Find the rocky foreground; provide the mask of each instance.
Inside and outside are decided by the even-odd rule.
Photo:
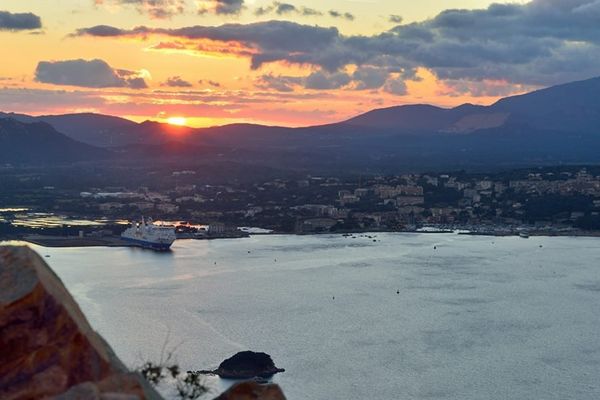
[[[99,334],[94,331],[77,304],[58,277],[38,255],[27,247],[0,246],[0,398],[4,400],[52,399],[59,400],[83,399],[114,400],[161,400],[160,395],[137,373],[129,371]],[[233,387],[218,398],[232,400],[279,400],[286,399],[277,385],[259,385],[255,383],[242,383]]]

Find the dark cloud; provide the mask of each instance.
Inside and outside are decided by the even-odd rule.
[[[457,80],[446,80],[444,83],[446,88],[440,91],[440,95],[455,96],[459,96],[467,94],[474,96],[506,97],[518,93],[529,92],[535,89],[534,87],[530,87],[519,85],[516,87],[512,85],[507,85],[501,81],[479,81]]]
[[[262,16],[270,14],[274,9],[274,7],[270,6],[265,6],[267,7],[262,6],[260,7],[258,7],[254,12],[255,15],[258,16]]]
[[[361,67],[351,74],[342,71],[333,73],[323,70],[315,71],[305,77],[266,74],[259,77],[255,83],[258,88],[274,90],[281,92],[294,92],[296,87],[314,90],[331,90],[335,89],[358,90],[376,90],[381,89],[391,94],[399,96],[403,96],[407,94],[407,87],[405,82],[410,74],[393,73],[384,68],[368,67]]]
[[[387,80],[383,88],[385,92],[395,95],[400,96],[405,96],[408,92],[406,82],[402,79],[396,78],[392,78]]]
[[[228,15],[239,14],[243,10],[244,6],[244,0],[202,0],[200,2],[198,12],[201,14],[209,13],[213,13],[219,15]]]
[[[96,37],[117,37],[126,34],[126,31],[118,28],[106,25],[99,25],[92,27],[78,30],[77,32],[69,35],[70,37],[74,37],[79,36],[83,34]]]
[[[345,19],[349,21],[353,21],[355,18],[356,17],[352,14],[348,12],[339,12],[335,10],[330,10],[329,13],[330,16],[334,18],[341,18]]]
[[[252,68],[256,69],[269,62],[284,61],[292,63],[303,64],[325,65],[334,70],[346,64],[346,60],[339,59],[332,49],[339,46],[341,37],[337,29],[333,27],[327,28],[309,25],[304,25],[287,21],[268,21],[248,24],[227,24],[219,26],[194,26],[175,29],[153,28],[142,26],[127,30],[103,26],[79,29],[72,36],[132,37],[144,37],[152,34],[163,35],[192,40],[198,40],[207,39],[218,42],[233,42],[240,43],[248,49],[241,51],[243,55],[250,55],[252,63]]]
[[[244,55],[248,54],[252,60],[252,68],[257,69],[266,63],[278,61],[287,61],[291,63],[319,64],[316,60],[311,60],[313,54],[319,51],[323,51],[323,57],[332,57],[330,62],[335,63],[335,69],[345,64],[343,60],[336,61],[334,55],[327,51],[331,46],[335,46],[340,37],[338,30],[334,28],[325,28],[286,21],[268,21],[249,24],[227,24],[219,26],[195,26],[176,29],[152,28],[143,26],[128,30],[113,28],[112,30],[105,26],[97,26],[89,28],[79,29],[73,36],[134,37],[155,34],[195,40],[207,39],[218,42],[233,42],[240,43],[248,49],[241,50]]]
[[[323,13],[315,9],[304,7],[303,6],[300,10],[300,14],[304,16],[319,16],[323,15]]]
[[[193,87],[192,83],[189,82],[183,79],[179,76],[172,76],[174,77],[169,77],[166,81],[162,83],[162,86],[175,87]]]
[[[29,30],[40,29],[42,25],[40,17],[34,14],[30,13],[12,13],[5,11],[0,11],[0,31],[6,30],[7,31],[16,31]]]
[[[534,0],[525,4],[492,4],[488,8],[475,10],[447,10],[428,20],[397,26],[386,32],[370,36],[344,36],[336,29],[282,21],[270,21],[248,24],[228,24],[214,27],[196,26],[177,29],[164,29],[141,27],[128,30],[106,27],[95,27],[79,30],[75,35],[114,36],[133,36],[144,37],[154,34],[186,39],[191,41],[207,39],[217,42],[242,44],[237,54],[251,59],[252,68],[257,69],[267,63],[278,62],[300,65],[310,65],[323,70],[329,76],[347,70],[347,66],[356,66],[362,75],[350,77],[357,87],[374,87],[387,73],[387,79],[382,87],[392,93],[404,93],[405,81],[415,79],[415,69],[422,67],[431,70],[439,79],[460,82],[480,82],[479,85],[454,85],[458,88],[472,89],[472,94],[488,93],[481,85],[497,81],[510,85],[543,86],[600,75],[600,0]],[[282,89],[291,87],[295,83],[279,79]]]
[[[383,86],[388,78],[390,74],[388,70],[383,68],[369,67],[362,67],[357,69],[354,73],[352,77],[356,84],[356,90],[377,89]]]
[[[202,85],[206,84],[216,88],[218,88],[222,87],[221,83],[218,82],[213,80],[200,80],[198,83]]]
[[[294,5],[286,3],[278,3],[276,9],[276,13],[280,15],[292,12],[296,12],[298,11],[296,7]]]
[[[184,13],[186,4],[185,0],[94,0],[97,6],[106,5],[110,5],[133,6],[139,13],[148,15],[152,18],[161,19],[171,18],[172,16]]]
[[[293,92],[296,85],[302,85],[303,79],[298,77],[280,76],[282,75],[276,76],[272,74],[266,74],[259,77],[256,82],[256,86],[263,89],[270,90],[275,90],[279,92]]]
[[[255,15],[260,16],[267,15],[273,13],[280,15],[292,14],[304,16],[320,16],[324,14],[317,10],[310,8],[302,6],[303,7],[298,7],[292,4],[275,1],[270,6],[264,6],[260,7],[255,10]]]
[[[402,23],[403,19],[403,17],[399,15],[390,15],[389,18],[389,22],[393,23],[398,24]]]
[[[134,89],[142,89],[148,87],[143,77],[140,73],[132,71],[112,68],[104,61],[99,59],[89,60],[77,59],[79,60],[53,61],[42,61],[38,63],[35,73],[36,82],[49,83],[57,85],[66,85],[93,88],[122,87],[126,87]]]
[[[347,85],[351,82],[352,78],[347,74],[343,72],[328,73],[324,71],[318,71],[311,74],[307,77],[305,81],[304,86],[309,89],[323,90],[338,89],[343,87]]]

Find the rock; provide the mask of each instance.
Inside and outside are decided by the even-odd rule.
[[[78,399],[161,399],[139,374],[128,371],[109,346],[91,327],[80,309],[60,280],[38,255],[27,247],[0,246],[0,398],[4,400],[19,400],[44,398],[65,400]]]
[[[262,385],[252,381],[238,383],[233,386],[214,400],[285,400],[285,396],[279,386],[274,384]]]
[[[268,378],[279,372],[283,372],[286,370],[275,367],[273,360],[268,354],[249,351],[244,351],[236,354],[232,357],[224,361],[220,364],[219,368],[213,371],[201,371],[201,373],[209,373],[218,375],[222,378],[229,379],[248,379],[256,377]]]

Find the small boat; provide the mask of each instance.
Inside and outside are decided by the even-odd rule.
[[[520,234],[519,232],[519,237],[520,237],[524,239],[528,239],[530,236],[529,234],[525,232],[521,232]]]

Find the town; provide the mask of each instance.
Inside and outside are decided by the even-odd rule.
[[[57,234],[116,235],[130,223],[144,216],[177,224],[179,237],[198,237],[211,233],[217,237],[235,237],[239,227],[261,228],[263,232],[306,234],[332,232],[346,233],[375,231],[462,230],[478,234],[508,235],[526,231],[535,234],[591,234],[600,229],[600,167],[566,167],[523,169],[483,174],[460,172],[333,177],[308,175],[266,179],[262,181],[242,180],[225,183],[207,182],[199,171],[181,169],[149,171],[143,179],[137,179],[127,174],[87,174],[87,179],[79,179],[75,172],[22,169],[5,167],[0,170],[0,235],[8,237],[34,233]]]

